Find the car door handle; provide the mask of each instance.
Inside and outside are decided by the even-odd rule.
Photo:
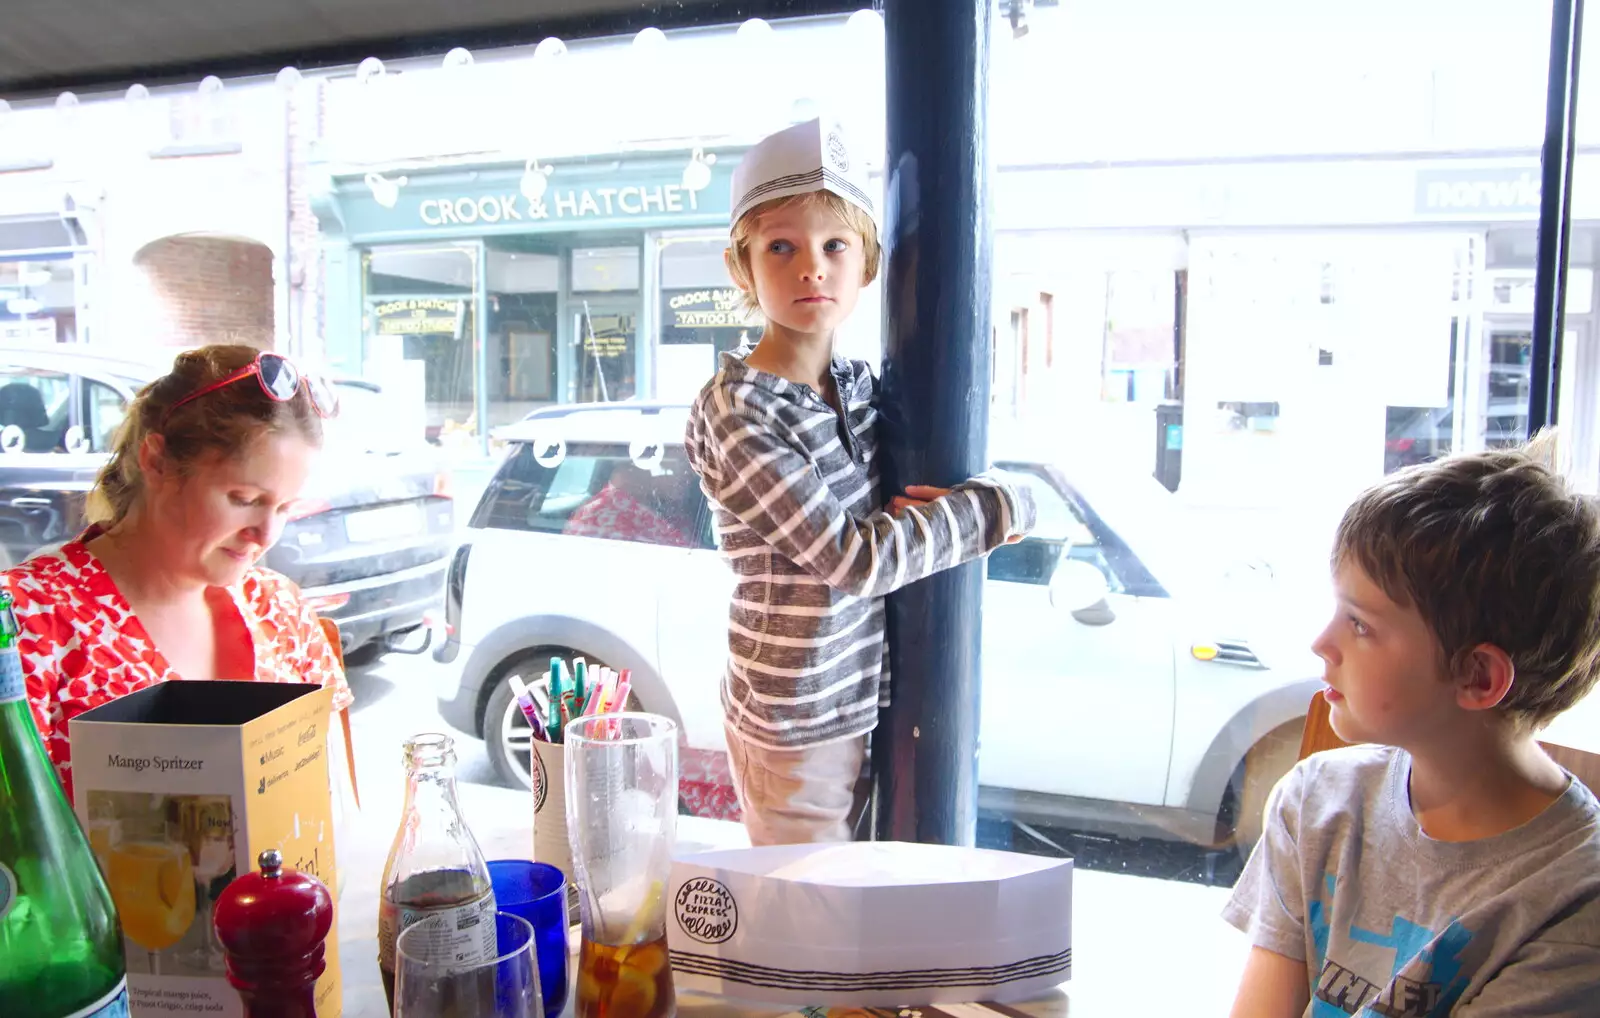
[[[53,504],[49,498],[39,497],[23,496],[14,498],[10,502],[11,506],[21,508],[50,508]]]

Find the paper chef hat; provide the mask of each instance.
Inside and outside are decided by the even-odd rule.
[[[819,191],[830,191],[866,212],[881,232],[882,226],[878,204],[870,193],[865,159],[849,145],[842,128],[835,121],[820,118],[801,123],[767,137],[746,153],[732,174],[732,226],[752,208],[771,199]]]

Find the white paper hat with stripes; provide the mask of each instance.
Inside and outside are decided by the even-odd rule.
[[[869,189],[866,158],[852,148],[842,128],[832,119],[819,118],[797,124],[765,138],[746,153],[732,173],[732,225],[736,225],[749,210],[772,199],[818,191],[830,191],[866,212],[881,232],[882,223],[878,206]]]

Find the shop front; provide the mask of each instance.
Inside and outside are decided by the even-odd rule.
[[[486,448],[492,429],[549,404],[637,399],[688,399],[713,372],[716,352],[732,347],[746,327],[722,262],[729,208],[729,180],[738,152],[718,152],[715,159],[679,154],[375,171],[334,176],[314,201],[322,231],[327,278],[326,355],[335,369],[363,375],[402,395],[429,439]]]
[[[1152,448],[1182,452],[1180,496],[1191,505],[1230,510],[1345,506],[1353,493],[1394,469],[1444,454],[1517,444],[1526,432],[1539,186],[1537,158],[1367,156],[1347,159],[1240,159],[1197,164],[1016,168],[997,175],[995,332],[1010,391],[1020,417],[1062,419],[1062,434],[1096,435],[1096,443],[1153,465]],[[1592,407],[1600,382],[1593,308],[1600,247],[1600,158],[1585,152],[1578,156],[1560,403],[1569,447],[1586,486],[1593,487],[1600,456],[1600,426],[1575,408]]]
[[[83,284],[94,258],[96,224],[89,210],[78,208],[68,185],[51,175],[49,161],[9,164],[0,153],[0,262],[0,345],[87,342],[89,333],[88,294]]]
[[[75,220],[54,216],[0,220],[0,344],[48,344],[82,340],[80,329],[77,279],[89,255]]]

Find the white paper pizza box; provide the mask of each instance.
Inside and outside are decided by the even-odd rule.
[[[1033,998],[1071,978],[1071,861],[986,850],[933,845],[877,842],[786,846],[707,852],[676,859],[669,885],[669,944],[676,985],[682,988],[754,1001],[833,1006],[906,1006],[974,1001],[1012,1001]]]

